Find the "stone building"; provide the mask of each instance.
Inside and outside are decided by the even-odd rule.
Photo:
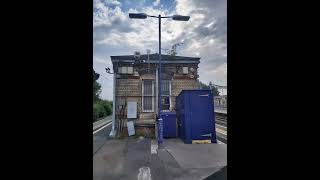
[[[137,116],[133,119],[135,130],[137,134],[142,134],[146,136],[153,136],[155,127],[156,117],[158,113],[158,54],[136,56],[135,55],[111,56],[111,60],[113,64],[113,70],[115,73],[115,116],[116,128],[120,130],[120,132],[126,133],[126,131],[121,131],[121,129],[125,129],[127,120],[128,102],[136,102],[136,112]],[[183,89],[199,89],[198,74],[198,65],[200,62],[200,58],[196,57],[186,57],[178,56],[162,55],[162,93],[161,102],[163,111],[175,111],[175,104],[176,98]]]

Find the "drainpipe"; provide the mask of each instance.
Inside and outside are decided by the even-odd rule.
[[[111,137],[115,137],[116,133],[115,124],[115,112],[116,114],[115,109],[116,105],[115,100],[116,102],[116,95],[115,97],[116,93],[116,74],[114,71],[113,78],[113,105],[112,120],[112,129],[109,135]]]
[[[156,109],[155,107],[156,114],[159,114],[158,103],[159,105],[158,101],[158,97],[159,89],[158,84],[159,86],[158,77],[158,69],[156,66],[156,104],[155,102]]]
[[[155,107],[155,111],[157,115],[159,114],[158,103],[158,94],[159,90],[158,85],[159,85],[158,80],[158,67],[156,67],[156,95],[155,99],[156,99]],[[155,127],[155,134],[157,140],[158,138],[158,134],[159,136],[158,131],[158,123],[156,120]]]

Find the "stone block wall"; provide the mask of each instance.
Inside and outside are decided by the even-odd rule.
[[[172,106],[171,106],[173,110],[174,110],[176,103],[176,97],[179,95],[182,90],[190,90],[197,89],[199,88],[199,84],[197,80],[195,79],[173,79],[172,82],[172,89],[171,102]]]
[[[146,114],[142,112],[142,79],[153,79],[155,82],[155,70],[156,66],[152,64],[151,72],[139,71],[137,70],[145,68],[143,67],[134,67],[134,71],[138,72],[133,75],[117,75],[116,84],[116,115],[119,114],[119,105],[125,105],[129,101],[137,101],[137,119],[141,120],[147,118],[140,118],[140,114],[142,115]],[[163,74],[162,78],[171,80],[171,110],[175,111],[176,98],[182,90],[187,90],[198,89],[199,87],[197,70],[198,68],[197,64],[176,64],[178,65],[170,64],[171,65],[165,64],[167,65],[163,65]],[[136,129],[136,133],[139,135],[143,134],[147,137],[154,136],[155,132],[155,127],[142,127],[138,126]],[[182,67],[186,66],[191,69],[188,74],[182,74]],[[126,107],[123,114],[124,115],[123,119],[126,119],[127,109]],[[155,102],[155,110],[155,114],[157,107],[157,102]],[[126,120],[124,120],[123,126],[126,127]],[[120,122],[117,115],[116,121]],[[153,99],[156,101],[156,98]],[[125,129],[123,133],[125,133]]]

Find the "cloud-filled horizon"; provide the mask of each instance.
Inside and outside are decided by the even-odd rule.
[[[134,53],[134,51],[139,51],[144,55],[149,48],[152,53],[158,53],[158,22],[156,18],[138,19],[129,19],[128,14],[132,12],[145,13],[149,15],[158,15],[167,16],[177,14],[190,16],[190,20],[186,22],[175,21],[168,19],[162,19],[162,37],[161,41],[163,50],[164,49],[170,49],[173,44],[178,43],[184,43],[178,49],[178,55],[183,56],[200,57],[199,72],[199,80],[208,84],[211,80],[214,84],[227,86],[227,0],[140,0],[136,1],[124,0],[120,1],[114,0],[94,0],[93,29],[93,69],[101,75],[98,81],[102,85],[102,90],[100,96],[104,99],[112,100],[113,88],[113,76],[105,72],[106,67],[112,68],[110,56],[123,55],[129,55]]]

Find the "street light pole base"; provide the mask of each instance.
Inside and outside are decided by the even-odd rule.
[[[115,138],[117,131],[114,129],[112,129],[109,135],[109,137],[114,138]]]
[[[164,147],[163,143],[158,143],[158,150],[162,150],[165,149],[165,145]]]

